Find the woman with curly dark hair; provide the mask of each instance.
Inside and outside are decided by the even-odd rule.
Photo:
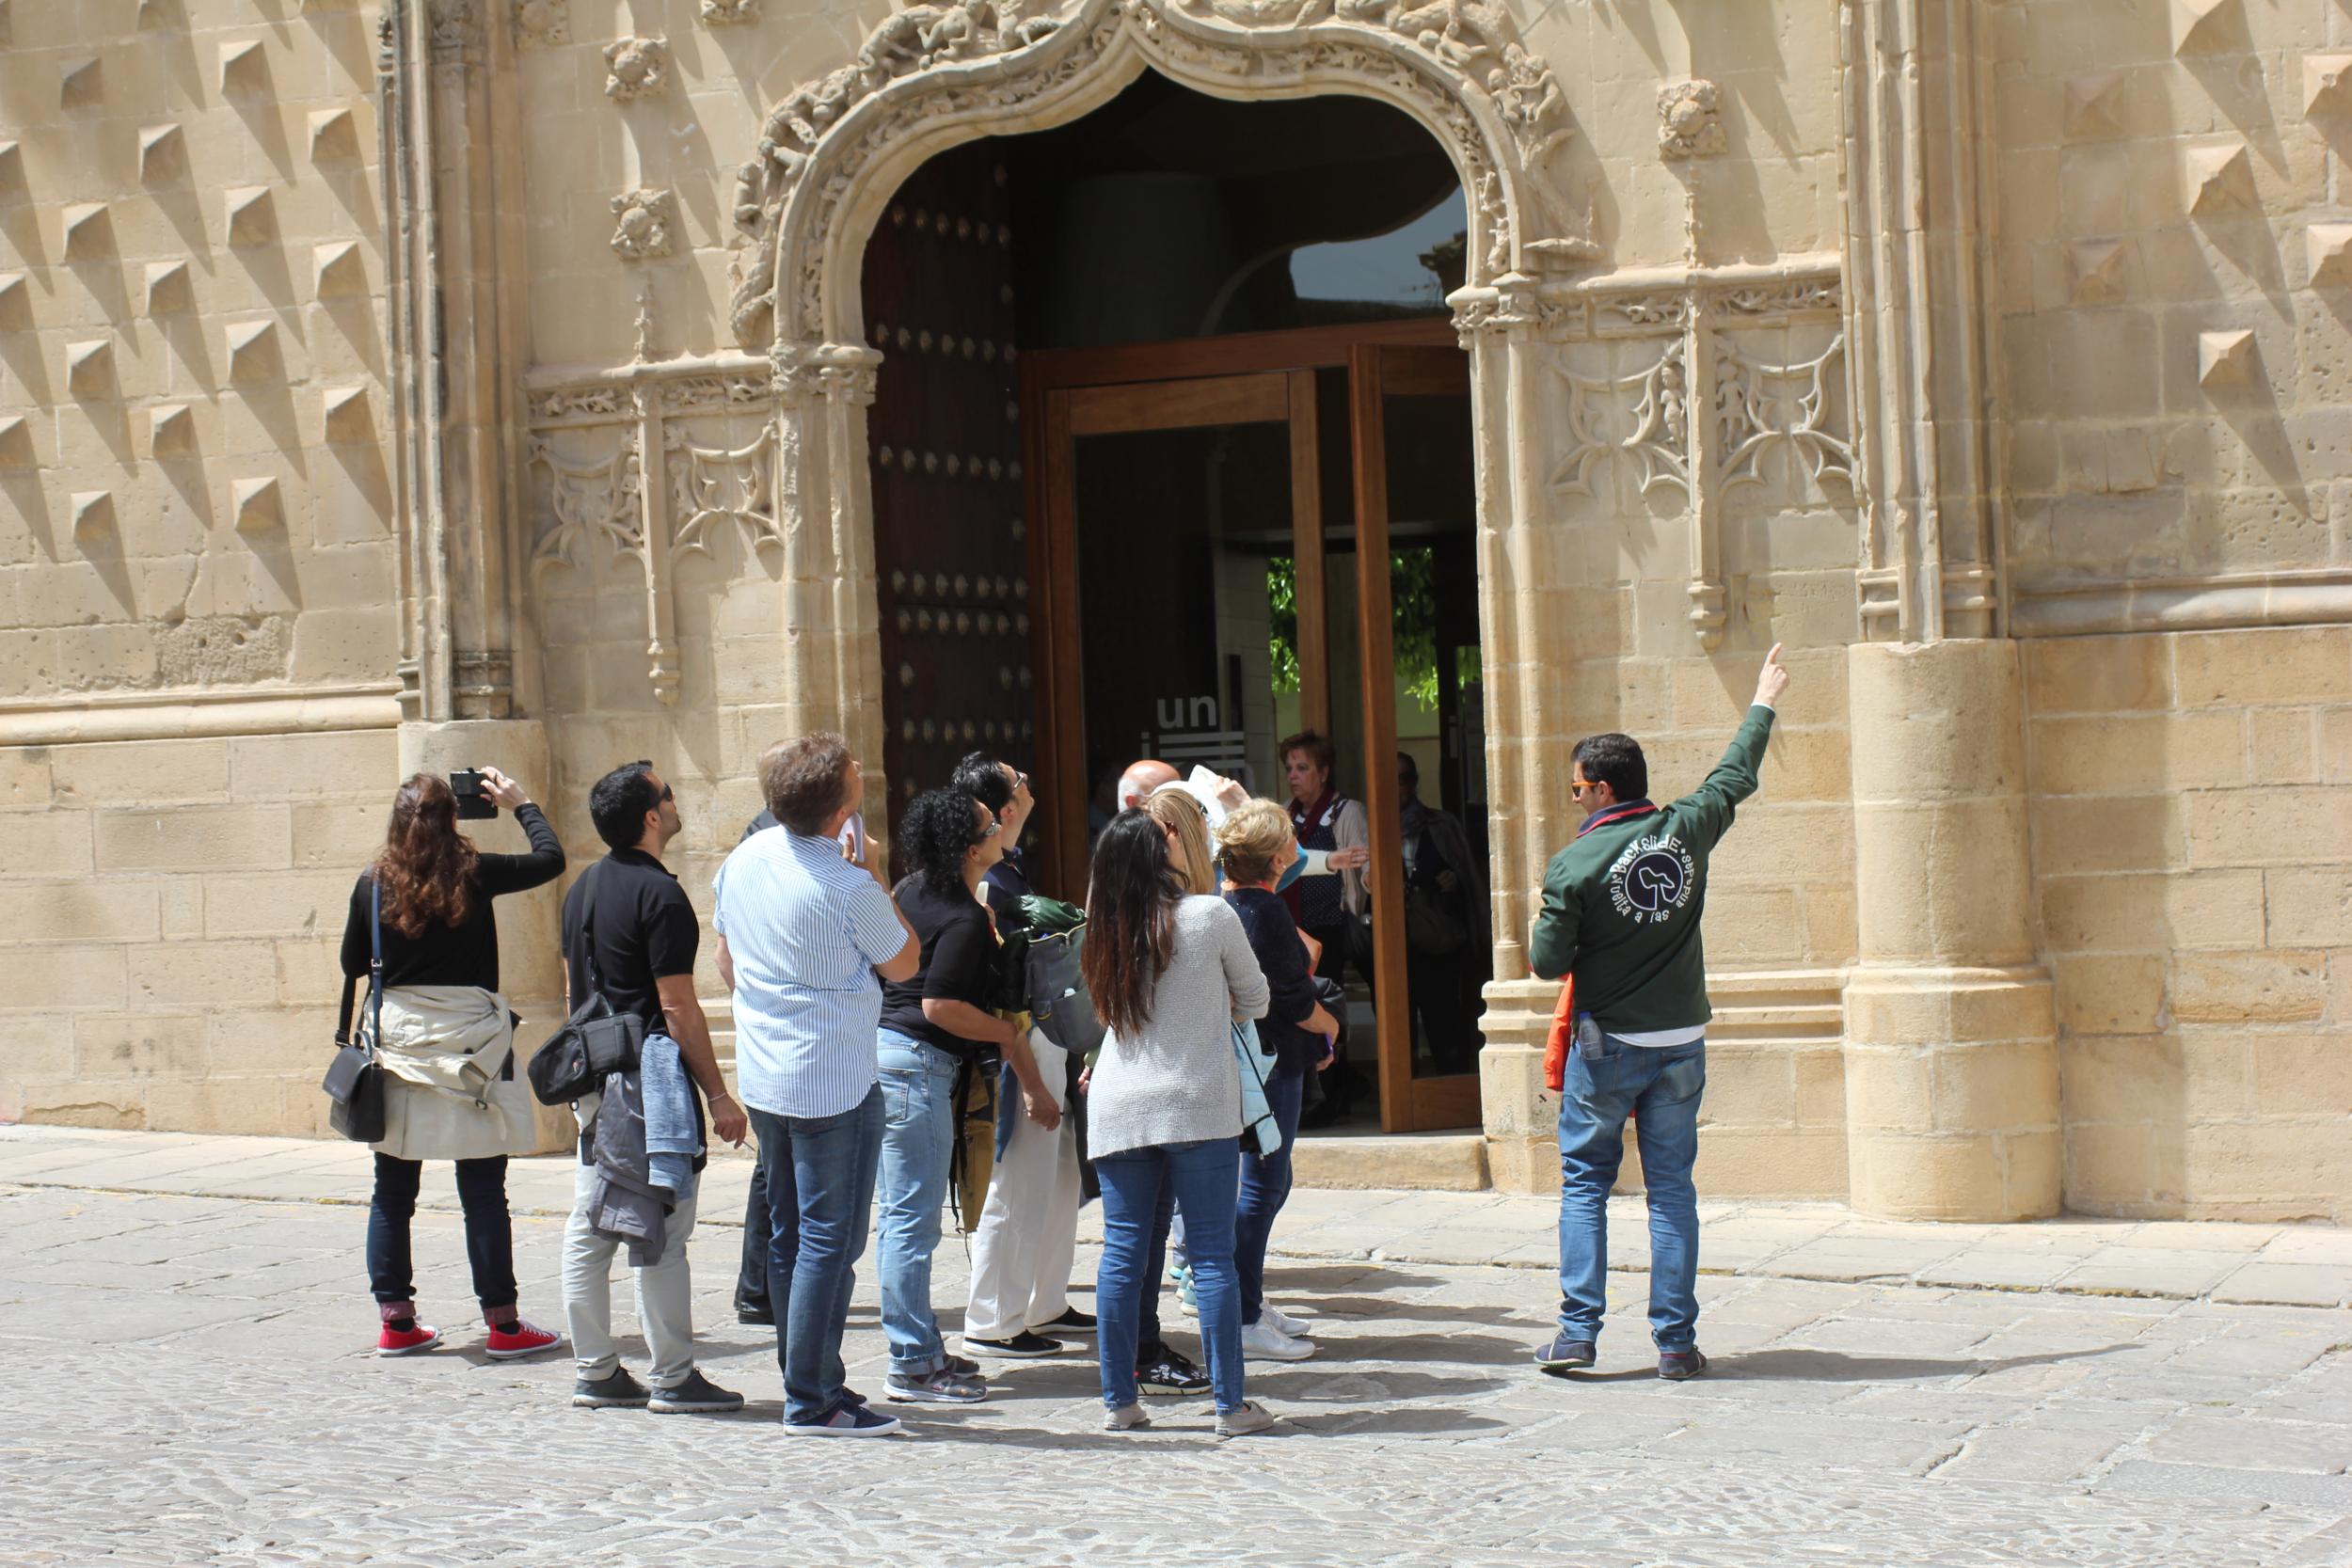
[[[993,1049],[1015,1066],[1030,1115],[1055,1126],[1059,1114],[1015,1024],[989,1010],[997,939],[984,898],[984,878],[1003,853],[1003,830],[994,813],[961,788],[925,792],[909,804],[893,845],[894,857],[910,872],[894,889],[894,901],[921,945],[919,968],[905,981],[885,981],[877,1055],[885,1117],[877,1184],[882,1316],[891,1357],[884,1396],[899,1402],[975,1402],[988,1392],[975,1364],[946,1352],[931,1304],[930,1276],[949,1177],[957,1079]]]
[[[502,1360],[547,1350],[561,1338],[520,1319],[504,1180],[509,1154],[532,1152],[536,1141],[531,1097],[515,1070],[511,1015],[501,991],[494,898],[551,882],[565,865],[558,837],[520,786],[495,768],[482,768],[485,792],[495,804],[511,810],[532,843],[527,855],[483,853],[457,830],[456,798],[444,778],[420,772],[396,793],[384,847],[355,885],[340,955],[346,984],[363,979],[380,944],[383,993],[378,1059],[386,1074],[386,1133],[374,1148],[374,1184],[367,1238],[367,1262],[380,1320],[377,1354],[397,1356],[437,1345],[439,1330],[419,1322],[414,1302],[411,1226],[424,1160],[454,1160],[474,1288],[488,1328],[487,1354]]]

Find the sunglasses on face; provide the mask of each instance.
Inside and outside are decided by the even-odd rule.
[[[1569,786],[1572,798],[1581,799],[1587,793],[1599,787],[1597,783],[1586,783],[1571,782]]]
[[[675,797],[673,788],[665,783],[657,800],[658,804],[674,802]],[[651,770],[655,765],[648,759],[640,759],[628,766]]]

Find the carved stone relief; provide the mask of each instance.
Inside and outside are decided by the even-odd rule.
[[[639,261],[668,257],[676,250],[677,219],[673,193],[665,189],[638,188],[613,197],[609,204],[618,222],[611,241],[612,248],[626,261]]]
[[[1659,135],[1661,156],[1672,161],[1721,154],[1726,148],[1725,135],[1719,117],[1720,93],[1716,83],[1704,80],[1690,80],[1661,85],[1658,91],[1658,106],[1661,121]]]
[[[744,24],[757,21],[760,9],[760,0],[700,0],[700,17],[707,25],[715,26]]]
[[[563,44],[571,41],[569,0],[514,0],[513,27],[516,40],[520,46]]]
[[[607,96],[620,103],[630,103],[660,91],[667,79],[669,60],[666,39],[630,36],[618,39],[606,45],[602,52],[610,69],[604,89]]]

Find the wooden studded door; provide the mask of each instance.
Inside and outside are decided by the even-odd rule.
[[[891,783],[893,830],[914,794],[945,784],[961,756],[980,749],[1033,771],[1029,607],[1015,349],[1012,250],[1007,166],[995,148],[982,141],[944,153],[924,166],[898,192],[867,246],[862,282],[869,341],[883,354],[869,427],[886,731],[884,765]]]

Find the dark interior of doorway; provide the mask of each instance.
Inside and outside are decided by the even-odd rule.
[[[888,776],[894,818],[914,792],[942,783],[966,752],[989,751],[1036,774],[1037,718],[1020,356],[1045,351],[1445,316],[1444,295],[1461,281],[1464,206],[1455,170],[1427,133],[1394,109],[1339,96],[1243,104],[1207,98],[1149,72],[1086,119],[1049,132],[974,142],[932,159],[898,190],[867,246],[863,300],[869,339],[885,353],[869,422]],[[1437,720],[1409,729],[1427,799],[1462,817],[1485,863],[1483,736],[1477,707],[1475,595],[1467,420],[1391,433],[1413,457],[1391,463],[1398,642],[1416,701],[1426,696]],[[1168,567],[1171,584],[1206,570],[1194,518],[1154,527],[1134,503],[1109,531],[1089,531],[1081,552],[1088,653],[1089,779],[1112,777],[1150,721],[1095,709],[1094,693],[1175,689],[1242,706],[1231,664],[1179,610],[1212,601],[1176,592],[1152,601],[1158,619],[1139,625],[1119,594],[1093,585],[1149,538],[1185,558]],[[1344,372],[1323,372],[1317,400],[1328,404],[1323,458],[1334,568],[1348,568]],[[1280,675],[1285,553],[1274,532],[1241,544],[1262,563],[1267,595],[1263,662]],[[1120,659],[1142,648],[1185,676],[1180,686],[1122,674]],[[1359,733],[1350,745],[1347,704],[1334,704],[1333,728],[1352,768],[1364,765]],[[1342,1106],[1357,1123],[1378,1115],[1368,1092]],[[1281,798],[1279,772],[1251,780],[1258,791]],[[1150,498],[1172,517],[1180,483]],[[1246,479],[1246,452],[1227,467]],[[1044,890],[1078,898],[1077,885]]]

